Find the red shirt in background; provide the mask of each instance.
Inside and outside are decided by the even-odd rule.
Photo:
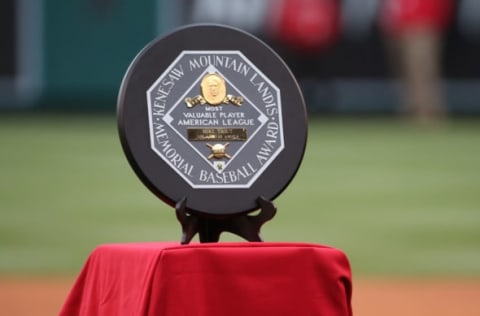
[[[452,19],[455,0],[384,0],[384,4],[381,13],[381,23],[382,27],[386,33],[395,36],[401,35],[412,28],[425,27],[440,31],[444,31]]]

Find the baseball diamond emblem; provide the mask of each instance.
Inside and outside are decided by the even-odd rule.
[[[194,189],[209,188],[249,188],[274,160],[284,148],[281,96],[279,88],[239,51],[183,51],[146,91],[151,149],[162,159]]]

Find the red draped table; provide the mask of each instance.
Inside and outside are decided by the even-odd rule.
[[[351,272],[347,257],[339,250],[327,246],[299,243],[214,243],[183,245],[171,242],[153,242],[149,243],[108,244],[97,247],[91,254],[76,281],[60,313],[61,316],[128,315],[171,316],[192,315],[197,316],[272,315],[300,315],[351,316]]]

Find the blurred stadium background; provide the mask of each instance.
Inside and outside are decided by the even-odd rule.
[[[179,26],[194,22],[213,22],[234,25],[257,35],[273,47],[288,63],[303,88],[309,114],[309,139],[305,158],[297,177],[276,202],[279,211],[275,219],[264,226],[263,235],[267,241],[303,241],[327,244],[343,249],[350,258],[355,276],[480,278],[480,34],[480,2],[476,0],[454,0],[449,23],[445,25],[440,49],[441,91],[449,118],[427,126],[400,119],[404,85],[391,65],[386,36],[380,20],[384,0],[325,0],[325,11],[339,14],[327,18],[335,28],[325,31],[322,41],[309,46],[282,31],[278,19],[281,1],[231,0],[146,0],[141,2],[126,0],[1,0],[0,9],[0,277],[26,275],[76,275],[92,248],[101,243],[158,240],[179,240],[180,229],[172,210],[147,191],[131,170],[121,150],[115,123],[116,97],[123,75],[132,59],[152,39]],[[226,236],[222,240],[236,240],[235,236]]]
[[[2,46],[0,62],[0,107],[11,109],[31,107],[42,109],[81,110],[114,111],[118,88],[123,75],[133,57],[152,39],[186,23],[211,21],[240,27],[261,37],[282,54],[303,86],[310,113],[393,113],[398,108],[399,100],[396,81],[391,75],[379,14],[383,0],[342,0],[337,22],[324,18],[331,28],[320,42],[324,44],[324,49],[308,55],[293,45],[302,43],[301,39],[291,40],[295,33],[281,36],[282,26],[274,26],[280,1],[236,0],[227,2],[214,0],[183,1],[145,0],[141,5],[129,0],[98,0],[70,1],[42,0],[38,1],[18,0],[3,0],[0,12]],[[453,9],[443,45],[442,71],[445,77],[445,93],[450,112],[457,114],[479,114],[480,83],[480,4],[475,0],[457,0]],[[323,34],[307,28],[303,33]],[[312,26],[321,25],[322,21],[313,21]],[[319,2],[340,2],[337,0],[320,0]],[[324,10],[336,11],[325,4]]]

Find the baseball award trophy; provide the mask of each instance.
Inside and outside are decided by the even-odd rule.
[[[183,27],[149,44],[133,60],[123,80],[118,97],[118,123],[121,143],[129,162],[140,179],[156,196],[175,208],[183,233],[181,243],[188,244],[197,232],[201,242],[216,242],[223,231],[231,232],[251,241],[260,241],[260,227],[275,215],[276,209],[272,202],[287,186],[297,171],[303,157],[307,135],[307,123],[305,106],[298,84],[289,69],[276,53],[257,38],[241,30],[219,25],[202,24]]]

